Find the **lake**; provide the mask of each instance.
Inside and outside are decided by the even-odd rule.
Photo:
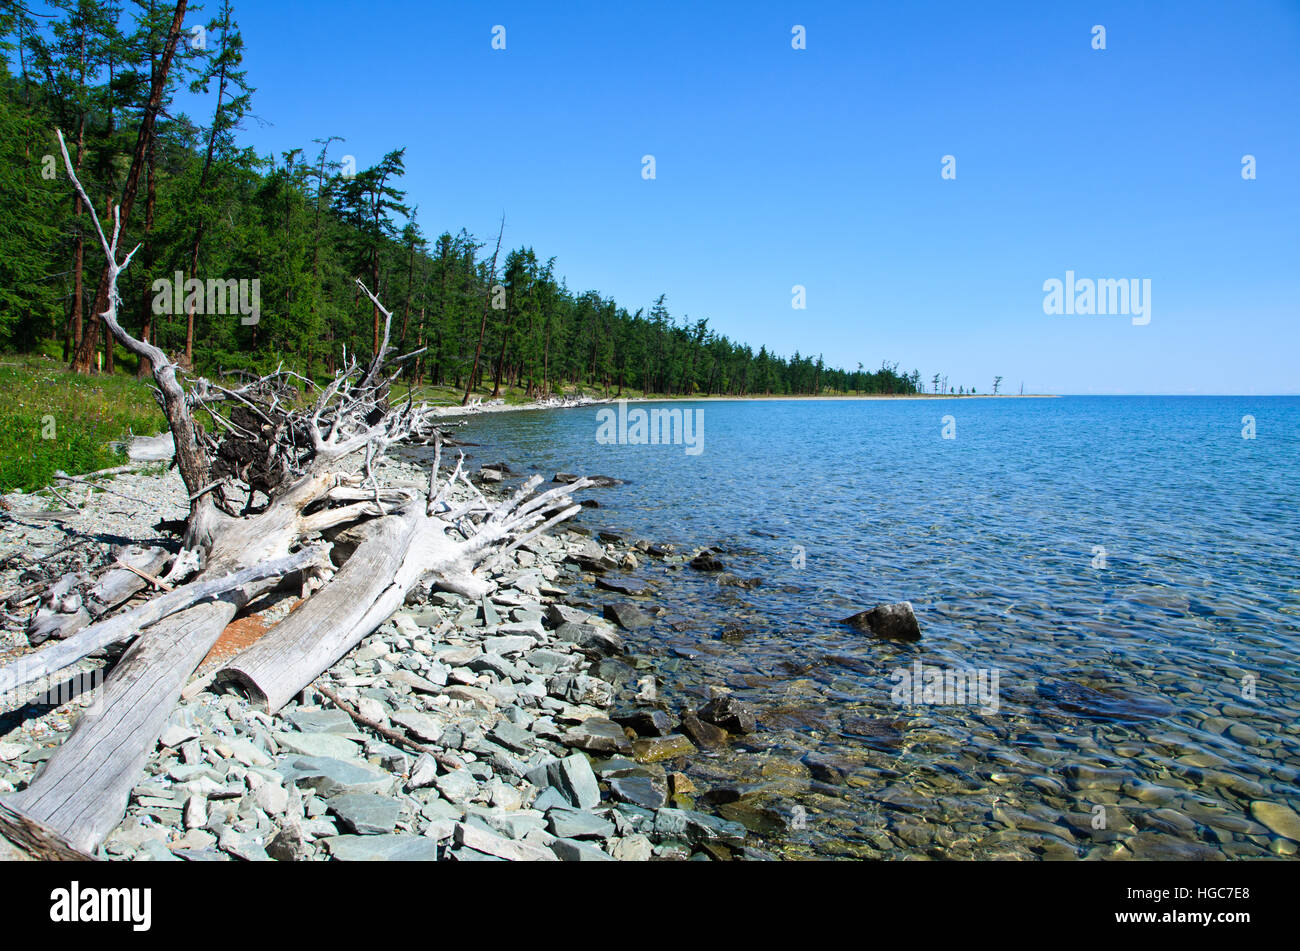
[[[600,435],[600,407],[477,415],[459,430],[474,464],[507,461],[517,472],[605,474],[627,484],[588,492],[601,506],[581,513],[581,525],[694,550],[715,545],[728,573],[762,581],[753,589],[718,584],[717,575],[646,558],[633,575],[650,583],[662,614],[651,627],[627,634],[631,652],[650,660],[671,708],[698,703],[709,685],[725,685],[758,708],[761,730],[718,754],[693,758],[686,773],[719,813],[747,823],[774,853],[791,857],[1198,858],[1295,855],[1300,757],[1300,492],[1300,397],[1064,397],[816,401],[678,401],[627,407],[699,410],[698,446],[632,444]],[[879,640],[838,622],[858,610],[905,599],[913,604],[924,636],[916,643]],[[964,676],[985,685],[983,698],[953,692]],[[609,595],[583,587],[577,594],[597,605]],[[902,690],[912,679],[937,686],[932,692]]]

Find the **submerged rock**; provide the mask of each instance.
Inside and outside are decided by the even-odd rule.
[[[1069,681],[1049,681],[1037,687],[1038,695],[1048,701],[1060,711],[1089,719],[1124,723],[1166,718],[1174,712],[1173,705],[1160,697],[1137,695],[1113,685],[1098,682],[1091,686]]]
[[[606,578],[598,576],[595,580],[596,587],[629,597],[643,597],[648,595],[652,592],[645,584]]]
[[[651,763],[689,754],[694,752],[696,747],[688,738],[680,734],[671,734],[667,736],[643,738],[633,741],[633,749],[636,760],[641,763]]]
[[[1253,818],[1277,835],[1296,842],[1300,842],[1300,815],[1284,803],[1257,800],[1250,805]]]
[[[708,748],[720,746],[726,742],[728,735],[727,731],[720,727],[702,720],[695,712],[687,710],[682,712],[680,730],[698,746]]]
[[[617,602],[605,606],[604,613],[606,618],[615,622],[625,629],[633,629],[647,626],[652,623],[652,618],[634,605],[626,602]]]
[[[673,731],[672,719],[665,711],[658,709],[637,710],[628,714],[616,715],[612,718],[624,727],[629,727],[640,737],[665,736]]]
[[[572,473],[562,472],[558,472],[552,482],[564,484],[570,484],[577,481],[581,478],[587,478],[597,487],[612,487],[624,484],[623,481],[612,477],[600,475],[593,475],[582,477]]]
[[[611,796],[619,802],[628,803],[648,809],[657,809],[663,807],[667,800],[667,792],[664,782],[655,776],[627,775],[610,778],[609,785]]]
[[[860,716],[844,717],[842,732],[863,742],[866,746],[885,752],[895,751],[903,744],[904,734],[901,720]]]
[[[711,551],[704,551],[695,556],[689,563],[691,568],[702,571],[719,572],[724,570],[725,566]]]

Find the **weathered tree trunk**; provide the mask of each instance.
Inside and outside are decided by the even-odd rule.
[[[327,586],[293,612],[217,674],[217,682],[232,682],[243,688],[255,705],[274,713],[370,633],[400,606],[406,592],[395,588],[393,580],[409,551],[414,529],[414,518],[392,515],[375,520],[363,526],[365,537]]]
[[[104,685],[102,697],[85,713],[69,737],[28,787],[4,800],[10,808],[58,833],[71,847],[92,853],[121,819],[132,791],[180,696],[181,688],[242,604],[240,600],[199,604],[148,629],[128,650]]]
[[[91,855],[72,848],[56,833],[40,823],[17,813],[0,802],[0,848],[7,842],[16,847],[17,853],[13,858],[18,859],[52,861],[85,861],[94,859]],[[0,861],[11,858],[0,849]]]
[[[154,259],[152,239],[156,206],[155,147],[156,134],[151,134],[147,147],[146,158],[146,199],[143,244],[143,261],[145,268],[145,279],[142,292],[141,339],[143,343],[150,343],[154,334],[153,325],[153,314],[151,286],[148,278]],[[136,376],[141,379],[153,375],[152,363],[147,356],[140,354]],[[155,61],[150,71],[156,71],[157,66]],[[151,60],[156,58],[151,55]]]

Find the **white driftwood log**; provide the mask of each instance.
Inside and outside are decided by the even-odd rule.
[[[148,582],[137,573],[125,567],[109,567],[84,595],[77,596],[64,589],[69,576],[65,576],[51,588],[40,608],[34,613],[28,627],[28,640],[34,647],[52,638],[64,640],[145,588]],[[169,554],[165,549],[156,547],[131,547],[119,554],[119,562],[155,576],[169,560]]]
[[[431,575],[439,585],[482,596],[490,589],[488,583],[472,573],[475,567],[576,513],[582,507],[570,504],[569,491],[587,486],[586,479],[530,498],[541,478],[536,477],[513,497],[493,506],[481,498],[455,509],[429,514],[429,508],[440,508],[442,491],[428,501],[414,500],[398,513],[367,524],[359,544],[328,585],[218,672],[216,681],[237,684],[255,704],[271,713],[278,710],[389,618],[421,580]],[[470,530],[463,520],[471,512],[487,512]],[[515,539],[498,552],[493,548],[510,536]]]
[[[412,535],[412,519],[394,515],[367,522],[360,544],[325,587],[217,673],[216,682],[234,683],[244,690],[255,705],[270,712],[278,710],[343,655],[400,606],[404,591],[395,598],[386,595],[393,586],[391,582],[407,555]],[[365,620],[378,603],[391,604],[384,616],[367,628]]]

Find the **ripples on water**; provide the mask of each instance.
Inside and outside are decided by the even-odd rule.
[[[770,848],[788,856],[1077,857],[1226,857],[1295,855],[1296,843],[1278,832],[1299,809],[1300,595],[1297,567],[1300,398],[1087,398],[1072,399],[673,403],[704,408],[704,452],[691,456],[680,446],[599,446],[595,408],[476,416],[464,430],[476,462],[613,475],[629,484],[593,493],[602,506],[580,516],[587,526],[687,547],[717,544],[729,571],[764,579],[754,590],[718,586],[714,576],[651,561],[640,569],[667,613],[651,628],[628,636],[637,652],[651,656],[674,708],[702,696],[705,685],[725,684],[758,707],[763,730],[719,755],[694,757],[687,771],[701,790],[719,789],[717,810],[765,835]],[[915,662],[999,671],[1000,707],[994,714],[970,706],[902,705],[891,699],[892,673]],[[873,641],[835,621],[864,607],[899,599],[913,602],[925,636],[915,645]],[[1257,417],[1257,438],[1241,438],[1246,413]],[[945,414],[956,419],[956,439],[940,438]],[[740,625],[745,636],[721,639],[723,625]]]

